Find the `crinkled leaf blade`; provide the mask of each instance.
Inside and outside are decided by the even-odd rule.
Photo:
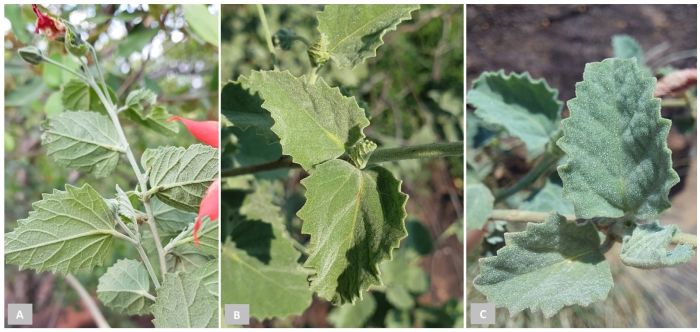
[[[562,103],[557,99],[558,91],[551,88],[543,79],[535,80],[527,73],[511,73],[507,75],[501,70],[497,72],[485,72],[474,82],[472,88],[467,95],[467,102],[476,108],[475,114],[488,125],[505,129],[508,133],[521,139],[526,145],[529,157],[534,157],[542,153],[547,143],[558,128],[561,115]]]
[[[587,64],[583,76],[584,80],[576,84],[576,97],[568,102],[571,116],[562,122],[564,136],[556,142],[567,155],[566,163],[557,169],[563,182],[563,194],[573,205],[578,218],[608,217],[613,218],[629,215],[641,218],[654,217],[670,206],[668,195],[670,188],[680,181],[672,167],[671,152],[667,146],[666,140],[672,123],[660,116],[660,100],[653,97],[656,80],[639,67],[635,60],[615,58]]]
[[[620,255],[621,260],[626,265],[644,269],[652,269],[673,266],[685,263],[692,259],[695,253],[692,246],[687,244],[679,244],[674,249],[669,249],[673,236],[680,232],[676,225],[661,226],[657,221],[653,223],[637,225],[630,235],[626,235],[623,239]]]
[[[497,251],[497,256],[479,259],[480,273],[474,281],[475,288],[487,296],[488,302],[493,303],[498,307],[507,307],[512,317],[522,310],[529,308],[533,311],[542,311],[545,317],[549,318],[566,306],[576,304],[584,306],[596,301],[604,300],[613,285],[612,277],[609,266],[599,249],[600,241],[599,235],[592,224],[588,223],[582,226],[567,222],[564,217],[554,214],[539,224],[529,223],[525,231],[516,233],[506,233],[506,246]]]
[[[420,5],[326,5],[323,11],[317,14],[319,32],[324,35],[328,42],[326,50],[337,63],[344,67],[353,67],[361,63],[368,58],[376,56],[376,50],[384,43],[383,37],[387,32],[395,30],[400,23],[411,19],[411,12],[420,9]]]
[[[5,234],[5,263],[18,265],[20,269],[33,269],[40,272],[49,271],[56,273],[74,273],[92,270],[96,266],[102,266],[111,256],[111,250],[113,243],[113,236],[118,232],[114,229],[116,214],[90,185],[86,184],[81,187],[66,186],[66,191],[55,190],[50,194],[44,194],[42,200],[34,203],[28,218],[18,221],[19,226],[11,232]]]
[[[150,313],[150,307],[153,302],[149,297],[150,281],[148,273],[143,263],[135,260],[125,259],[119,261],[109,268],[105,274],[100,277],[97,289],[97,295],[101,302],[116,312],[131,315],[144,315]]]
[[[316,271],[311,278],[311,287],[322,297],[337,303],[354,302],[369,286],[381,284],[378,264],[392,257],[392,251],[407,234],[404,222],[406,215],[405,206],[408,196],[400,191],[400,181],[396,180],[390,172],[379,166],[360,170],[343,160],[333,160],[317,165],[302,182],[306,190],[306,203],[297,214],[304,222],[301,233],[310,235],[309,256],[304,265]]]

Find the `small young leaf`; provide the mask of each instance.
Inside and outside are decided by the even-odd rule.
[[[100,301],[105,305],[119,313],[130,315],[145,315],[150,313],[150,308],[153,302],[149,298],[150,282],[148,273],[145,267],[142,263],[135,260],[124,259],[119,261],[109,268],[106,273],[99,278],[99,283],[97,289],[97,295]]]
[[[179,132],[179,126],[176,122],[166,121],[172,116],[163,106],[156,106],[157,96],[155,93],[147,89],[138,89],[130,92],[127,97],[125,103],[126,108],[125,113],[131,120],[141,125],[151,129],[163,135],[170,136]]]
[[[48,119],[42,135],[42,144],[47,147],[47,154],[61,166],[83,170],[91,172],[97,177],[102,177],[111,175],[117,165],[121,153],[125,153],[125,149],[121,144],[116,130],[111,121],[105,116],[97,113],[79,111],[81,112],[62,112]]]
[[[400,182],[386,169],[376,166],[361,171],[345,161],[336,159],[318,165],[302,183],[306,190],[307,201],[297,215],[304,221],[301,233],[310,235],[309,256],[305,263],[306,267],[313,269],[315,273],[311,278],[311,286],[319,296],[337,303],[352,302],[371,286],[381,284],[379,273],[378,264],[385,260],[390,259],[392,251],[407,234],[404,222],[406,215],[405,206],[408,196],[400,191]]]
[[[623,242],[620,253],[621,260],[626,265],[644,269],[652,269],[673,266],[685,263],[691,260],[695,253],[692,246],[685,244],[681,244],[670,250],[668,248],[673,237],[679,230],[676,225],[661,226],[657,221],[653,223],[637,225],[631,235],[627,235],[623,238]]]
[[[497,256],[479,259],[481,274],[474,279],[475,288],[487,296],[488,302],[493,303],[498,307],[507,307],[512,317],[528,307],[534,312],[540,310],[547,319],[552,316],[565,306],[575,304],[585,306],[593,302],[605,299],[613,284],[610,268],[599,248],[600,240],[598,233],[592,224],[588,223],[582,226],[568,222],[560,215],[552,214],[541,224],[528,223],[526,231],[515,233],[506,233],[506,246],[497,251]]]
[[[219,221],[211,221],[207,216],[204,221],[198,234],[199,238],[199,245],[194,245],[192,234],[194,224],[191,223],[187,228],[182,231],[186,235],[181,239],[182,243],[177,245],[173,250],[173,254],[180,256],[183,256],[190,253],[194,253],[207,256],[216,256],[219,251]]]
[[[577,218],[636,216],[640,218],[654,217],[670,206],[668,195],[670,188],[680,181],[672,167],[671,152],[667,146],[666,140],[672,122],[660,116],[660,100],[653,97],[655,79],[639,67],[634,60],[615,58],[587,64],[583,76],[584,80],[576,84],[576,97],[568,102],[571,116],[562,122],[564,136],[556,142],[567,155],[566,164],[559,166],[558,171],[563,183],[563,196],[573,203]]]
[[[246,220],[237,225],[233,232],[232,242],[222,244],[222,270],[221,277],[222,283],[227,286],[223,289],[222,299],[223,303],[250,303],[251,316],[261,320],[274,317],[286,317],[290,315],[300,315],[311,303],[313,292],[308,288],[307,273],[301,269],[298,262],[300,254],[294,248],[291,242],[277,225],[255,220]]]
[[[186,211],[197,212],[200,203],[207,189],[218,173],[218,150],[209,146],[200,144],[193,144],[186,149],[181,147],[161,147],[157,149],[149,149],[143,154],[141,162],[149,177],[149,183],[152,188],[157,188],[156,195],[160,200],[169,205]]]
[[[644,52],[642,48],[636,40],[632,37],[628,35],[614,35],[612,38],[612,42],[614,57],[619,58],[634,58],[640,66],[645,64],[645,57]]]
[[[259,93],[264,101],[262,107],[270,112],[275,122],[272,129],[280,139],[283,153],[292,157],[294,161],[307,170],[319,163],[342,156],[347,149],[364,137],[362,130],[369,125],[369,121],[355,99],[343,96],[337,88],[330,88],[323,79],[318,78],[315,83],[309,83],[307,77],[296,78],[290,72],[266,71],[253,71],[249,78],[244,77],[240,79]]]
[[[529,157],[534,157],[542,153],[553,133],[558,129],[561,116],[562,103],[557,99],[558,91],[549,87],[544,79],[535,80],[527,73],[518,74],[514,73],[507,74],[502,70],[497,72],[485,72],[473,83],[472,88],[467,95],[467,102],[476,108],[475,114],[491,126],[502,127],[511,134],[521,139],[526,145]]]
[[[210,285],[211,279],[205,274],[199,271],[188,273],[183,272],[173,273],[167,273],[162,285],[157,291],[156,301],[152,308],[154,318],[153,322],[156,328],[191,328],[218,327],[219,323],[218,313],[219,305],[217,297],[210,292]]]
[[[403,21],[411,19],[411,12],[420,9],[420,5],[326,5],[323,11],[317,14],[319,32],[327,39],[326,52],[330,53],[332,59],[343,67],[353,67],[361,63],[368,58],[376,56],[376,51],[383,43],[383,37],[387,32],[392,31]]]
[[[489,188],[481,183],[469,183],[467,186],[467,229],[481,229],[487,221],[493,209],[494,203],[494,198]]]
[[[79,188],[66,185],[66,191],[54,190],[52,194],[44,194],[42,200],[33,204],[34,210],[30,212],[28,218],[18,221],[19,226],[11,232],[5,234],[5,264],[17,264],[20,269],[33,269],[39,272],[48,271],[56,273],[74,273],[92,270],[96,266],[103,265],[111,255],[113,240],[116,214],[103,199],[90,185],[86,184]]]

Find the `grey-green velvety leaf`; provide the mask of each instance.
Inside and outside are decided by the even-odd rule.
[[[291,242],[277,225],[255,220],[246,220],[237,225],[233,232],[232,241],[227,242],[222,245],[221,267],[222,299],[223,303],[250,303],[250,315],[260,320],[275,317],[283,318],[292,315],[300,315],[311,303],[313,292],[308,288],[307,274],[298,263],[300,253],[295,250]]]
[[[420,5],[326,5],[323,11],[317,14],[319,32],[325,36],[328,42],[326,50],[334,61],[344,67],[353,67],[361,63],[368,58],[376,56],[376,51],[383,43],[383,37],[387,32],[395,30],[402,21],[411,20],[411,12],[418,10]]]
[[[473,83],[472,88],[467,95],[467,102],[476,108],[475,114],[487,124],[505,129],[508,133],[521,139],[526,145],[529,157],[534,157],[542,153],[553,133],[558,129],[561,116],[562,103],[557,99],[558,91],[549,87],[544,79],[534,80],[527,72],[519,74],[513,72],[507,75],[501,70],[497,72],[485,72]]]
[[[673,236],[680,231],[676,225],[670,225],[662,226],[657,222],[654,223],[637,225],[631,235],[626,235],[623,239],[620,255],[622,262],[626,265],[644,269],[652,269],[673,266],[689,262],[693,257],[695,253],[692,246],[687,244],[680,244],[672,249],[668,249]]]
[[[112,123],[106,116],[93,112],[81,112],[62,112],[48,119],[42,135],[42,143],[47,149],[47,154],[61,166],[92,172],[97,177],[103,177],[112,174],[117,165],[121,153],[126,152],[119,140],[117,132]]]
[[[196,271],[189,273],[184,272],[172,273],[166,273],[165,278],[161,286],[157,291],[156,301],[152,308],[154,318],[153,322],[156,328],[179,328],[206,327],[213,328],[218,327],[219,323],[218,313],[219,305],[217,297],[210,293],[208,285],[209,280],[201,272]]]
[[[140,262],[135,260],[124,259],[119,261],[109,268],[106,273],[99,278],[99,283],[97,289],[97,296],[102,303],[117,312],[129,315],[144,315],[150,313],[150,307],[153,302],[149,297],[150,281],[148,273],[144,265]]]
[[[406,215],[405,206],[408,196],[400,191],[400,181],[396,180],[388,170],[377,166],[360,170],[345,161],[336,159],[318,165],[301,183],[306,189],[306,202],[297,215],[304,221],[301,233],[310,235],[309,256],[305,263],[306,267],[313,269],[315,273],[311,277],[311,286],[319,296],[337,303],[354,302],[362,292],[371,286],[381,284],[378,264],[392,257],[392,251],[407,234],[404,222]]]
[[[493,209],[494,203],[494,198],[489,188],[481,183],[467,184],[467,229],[481,229],[487,221]]]
[[[523,203],[520,207],[521,210],[547,212],[556,212],[563,215],[570,215],[574,214],[574,209],[572,204],[563,198],[563,187],[548,180],[543,187],[529,200]]]
[[[660,116],[660,99],[654,98],[655,79],[639,67],[635,60],[615,58],[587,64],[583,76],[584,80],[576,84],[576,97],[568,102],[571,116],[562,122],[564,136],[556,142],[567,155],[566,164],[559,166],[558,171],[563,183],[563,195],[573,204],[578,218],[608,217],[613,218],[629,215],[641,218],[654,217],[670,206],[668,195],[670,188],[680,181],[672,167],[671,152],[667,146],[666,140],[672,122]]]
[[[363,327],[368,319],[372,316],[376,309],[377,305],[373,296],[367,295],[362,300],[355,304],[347,303],[333,310],[328,316],[328,321],[333,324],[334,327],[339,328],[358,328]]]
[[[528,223],[525,232],[505,233],[506,246],[500,249],[495,256],[479,259],[480,271],[474,282],[476,289],[486,295],[488,302],[493,303],[498,307],[507,307],[512,317],[528,307],[533,311],[542,311],[547,319],[564,307],[576,304],[584,306],[596,301],[604,300],[613,285],[612,277],[609,266],[599,249],[600,241],[598,233],[590,222],[582,226],[573,223],[568,223],[564,217],[554,214],[547,217],[543,224]]]
[[[264,101],[262,107],[270,112],[275,122],[271,129],[280,139],[283,153],[292,157],[294,161],[308,171],[313,166],[324,161],[336,158],[345,153],[348,148],[364,137],[362,130],[369,125],[369,121],[355,99],[343,96],[337,88],[330,88],[323,79],[319,78],[312,85],[306,76],[297,78],[287,71],[253,71],[248,78],[243,78],[251,88],[259,93]]]
[[[614,57],[619,58],[635,58],[640,65],[645,65],[645,60],[644,51],[637,41],[632,37],[628,35],[614,35],[612,38],[612,45],[613,49]]]
[[[194,144],[185,149],[181,147],[161,147],[157,149],[149,149],[143,154],[141,163],[146,170],[149,177],[149,183],[152,188],[157,188],[156,195],[160,200],[169,205],[186,211],[197,212],[200,203],[207,189],[218,173],[218,149],[206,145]]]
[[[42,194],[42,200],[33,204],[34,210],[30,212],[28,218],[18,221],[18,226],[11,232],[5,234],[5,263],[18,265],[20,269],[33,269],[40,272],[49,271],[56,273],[74,273],[92,270],[96,266],[102,266],[111,256],[113,237],[117,232],[114,228],[116,214],[109,207],[103,198],[89,185],[85,184],[81,188],[66,185],[66,191],[54,190],[52,194]]]
[[[263,101],[255,90],[251,90],[247,83],[246,77],[241,77],[241,81],[231,81],[224,85],[221,94],[221,113],[238,128],[247,129],[251,127],[264,128],[269,129],[274,123],[270,113],[261,107]]]

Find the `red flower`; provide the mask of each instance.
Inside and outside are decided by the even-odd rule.
[[[219,125],[217,121],[197,121],[184,118],[177,116],[173,116],[167,120],[170,121],[178,121],[182,122],[191,134],[202,143],[209,145],[216,148],[219,148]]]
[[[43,32],[49,39],[54,40],[65,33],[65,26],[59,21],[55,19],[50,16],[45,14],[40,11],[37,5],[33,4],[32,9],[37,17],[35,32],[37,34]]]
[[[208,216],[211,221],[216,221],[219,216],[219,207],[220,185],[218,178],[210,186],[200,204],[199,212],[194,224],[193,233],[194,241],[195,245],[199,245],[199,239],[197,234],[202,225],[203,219]]]

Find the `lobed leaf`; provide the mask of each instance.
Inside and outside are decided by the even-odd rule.
[[[506,246],[497,251],[497,256],[479,259],[481,271],[474,281],[475,288],[485,294],[489,302],[499,307],[507,307],[512,317],[528,307],[533,311],[542,311],[546,318],[551,317],[565,306],[577,304],[585,306],[593,302],[605,299],[613,284],[610,268],[599,248],[600,240],[598,233],[592,224],[579,225],[566,222],[566,218],[553,213],[541,224],[528,223],[525,232],[506,233]]]
[[[693,257],[695,253],[692,246],[687,244],[680,244],[672,249],[668,249],[672,239],[679,231],[678,227],[674,225],[661,226],[658,221],[653,223],[637,225],[631,234],[624,236],[620,254],[621,260],[626,265],[644,269],[652,269],[673,266],[689,262]]]
[[[66,191],[54,190],[52,194],[43,194],[41,201],[33,203],[34,210],[30,212],[28,218],[18,221],[19,226],[11,232],[5,234],[5,264],[16,264],[21,269],[33,269],[39,272],[48,271],[56,273],[74,273],[92,270],[96,266],[103,265],[111,256],[113,237],[118,232],[114,229],[116,214],[109,207],[103,198],[89,185],[85,184],[81,188],[66,185]]]
[[[573,204],[577,218],[582,218],[635,216],[639,218],[654,217],[670,206],[668,195],[670,188],[680,181],[672,167],[671,152],[665,143],[672,122],[660,116],[660,100],[653,97],[655,79],[639,67],[634,60],[614,58],[586,65],[583,81],[576,84],[576,97],[568,102],[571,116],[562,122],[564,136],[556,142],[567,155],[566,163],[557,168],[563,183],[563,195]]]
[[[97,296],[102,303],[117,312],[129,315],[143,315],[150,314],[152,300],[149,299],[150,281],[148,273],[144,265],[139,261],[127,259],[122,259],[109,268],[105,274],[100,277],[97,289]]]
[[[161,147],[157,149],[149,149],[143,154],[141,162],[148,175],[151,188],[155,188],[156,197],[167,204],[185,211],[197,212],[200,203],[207,189],[218,174],[218,149],[203,144],[193,144],[186,149],[181,147]]]
[[[259,93],[264,101],[262,107],[269,111],[275,122],[271,129],[280,139],[283,153],[291,157],[307,171],[317,164],[343,155],[347,149],[364,137],[362,130],[369,125],[369,121],[355,99],[343,96],[337,88],[330,88],[322,78],[317,79],[315,83],[309,83],[308,78],[304,76],[297,78],[287,71],[283,72],[273,71],[253,71],[248,78],[242,76],[241,80],[246,82],[253,90]]]
[[[118,163],[120,155],[126,151],[119,139],[116,129],[107,116],[92,112],[77,111],[79,112],[62,112],[48,119],[42,135],[42,144],[46,146],[48,155],[56,161],[61,166],[92,172],[96,177],[104,177],[112,174]]]
[[[390,172],[378,166],[360,170],[343,160],[331,160],[317,166],[302,183],[306,189],[306,202],[297,215],[304,221],[301,233],[310,235],[309,256],[304,266],[313,269],[315,273],[311,277],[311,287],[319,296],[337,303],[352,302],[371,286],[381,284],[378,264],[392,257],[392,251],[407,234],[404,222],[406,215],[405,206],[408,196],[400,191],[400,181],[396,180]]]
[[[400,23],[406,20],[410,20],[412,12],[419,9],[419,5],[326,5],[323,11],[317,13],[318,25],[318,30],[325,38],[327,42],[325,51],[329,53],[332,59],[342,67],[353,67],[361,63],[366,59],[376,56],[376,50],[384,43],[383,37],[387,32],[395,30]]]
[[[562,103],[557,99],[558,91],[549,87],[544,79],[534,80],[529,73],[511,73],[507,75],[501,70],[497,72],[485,72],[473,83],[472,88],[467,95],[467,102],[476,108],[476,115],[489,125],[505,129],[508,133],[521,139],[526,145],[529,157],[535,157],[543,152],[547,143],[558,128],[561,115]]]

